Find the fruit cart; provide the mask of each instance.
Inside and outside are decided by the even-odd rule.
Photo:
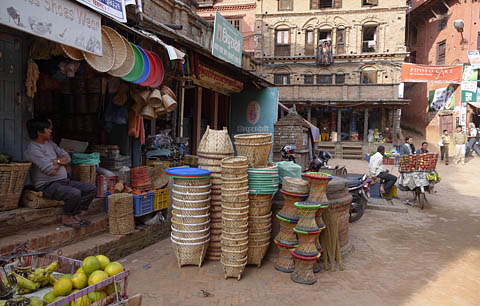
[[[413,201],[419,204],[420,208],[424,209],[426,203],[429,203],[426,197],[426,192],[430,193],[433,191],[434,185],[440,181],[440,178],[435,169],[438,161],[438,153],[427,153],[425,154],[415,154],[405,155],[400,158],[400,163],[399,168],[400,176],[398,180],[398,186],[400,190],[407,191],[411,191],[413,194]],[[405,204],[411,204],[408,200]]]

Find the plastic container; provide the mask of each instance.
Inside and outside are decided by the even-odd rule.
[[[97,192],[96,197],[103,198],[107,196],[107,193],[110,187],[115,185],[117,181],[118,176],[97,176],[96,181]]]
[[[169,205],[169,191],[168,187],[163,189],[157,189],[152,191],[154,194],[154,211],[156,211],[167,208]]]
[[[134,215],[135,216],[141,216],[150,213],[154,211],[154,192],[150,191],[140,195],[133,195]],[[108,211],[108,196],[113,193],[107,191],[106,203],[105,210]]]

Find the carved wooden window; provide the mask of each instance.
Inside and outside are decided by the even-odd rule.
[[[312,30],[307,30],[305,33],[305,54],[306,56],[310,56],[314,55],[314,31]]]
[[[289,30],[287,29],[277,30],[275,36],[276,36],[275,45],[275,56],[290,56],[290,49]]]
[[[290,74],[288,73],[275,73],[274,76],[274,84],[279,85],[286,85],[290,84]]]
[[[277,0],[278,2],[278,10],[280,11],[284,11],[293,10],[293,0]]]
[[[437,43],[436,63],[436,65],[443,65],[445,64],[446,50],[446,40],[440,41],[442,42]]]
[[[335,84],[345,84],[345,74],[343,73],[338,73],[340,74],[336,74],[335,79]]]
[[[332,75],[330,74],[317,74],[317,84],[332,84]]]
[[[375,70],[364,70],[366,71],[362,71],[360,75],[361,79],[361,84],[376,84],[377,82],[377,71]]]
[[[305,75],[304,78],[304,84],[314,84],[314,75]]]
[[[336,54],[345,54],[345,29],[337,29],[336,32]]]

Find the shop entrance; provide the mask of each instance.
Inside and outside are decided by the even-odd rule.
[[[22,137],[21,133],[22,129],[21,122],[21,97],[20,93],[21,83],[21,40],[7,35],[1,35],[0,38],[0,152],[4,152],[10,155],[16,160],[20,160],[22,155],[21,141]]]

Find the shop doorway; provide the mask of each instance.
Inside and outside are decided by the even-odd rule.
[[[440,118],[440,133],[444,132],[442,131],[444,130],[448,130],[449,135],[453,135],[454,130],[453,125],[453,117],[450,113],[449,115],[441,115]]]
[[[0,152],[4,152],[10,155],[16,160],[21,160],[22,154],[22,137],[21,110],[20,99],[21,95],[20,91],[21,85],[21,55],[22,45],[20,40],[11,36],[5,35],[0,35]]]

